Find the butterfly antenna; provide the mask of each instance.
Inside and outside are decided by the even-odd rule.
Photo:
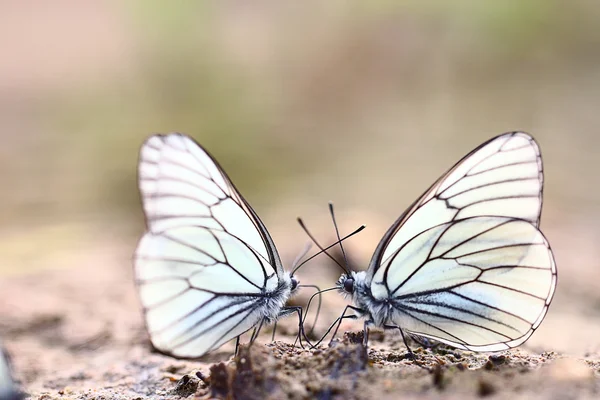
[[[303,321],[302,320],[303,326],[308,316],[308,313],[312,302],[314,298],[318,296],[319,297],[318,301],[317,316],[308,334],[310,335],[314,329],[314,328],[316,324],[321,305],[321,295],[324,293],[339,289],[336,287],[331,287],[333,288],[322,289],[324,290],[319,290],[312,295],[307,303],[306,310]],[[312,343],[311,343],[309,338],[305,335],[305,339],[312,347]]]
[[[321,308],[322,304],[322,297],[321,293],[324,292],[316,285],[307,284],[309,285],[298,285],[298,287],[304,287],[317,289],[315,293],[309,300],[307,304],[306,311],[304,317],[302,321],[302,327],[308,317],[307,315],[313,296],[319,296],[318,301],[317,309],[313,323],[308,333],[310,335],[313,331],[317,323]]]
[[[333,203],[329,201],[329,208],[331,216],[334,226],[337,239],[343,256],[346,271],[349,271],[350,269],[348,261],[340,236],[338,227],[335,216]]]
[[[312,246],[312,242],[306,242],[305,246],[301,252],[298,255],[293,262],[291,266],[291,268],[295,273],[296,268],[298,265],[301,259],[305,257],[306,255],[310,250]]]
[[[317,256],[323,253],[325,254],[339,266],[344,272],[349,273],[336,259],[326,251],[337,245],[340,241],[337,241],[330,245],[324,248],[317,242],[313,235],[309,232],[304,223],[302,219],[298,216],[297,220],[300,225],[305,232],[320,250],[320,251],[306,259],[292,270],[291,276],[302,266]],[[345,240],[359,232],[363,230],[367,226],[363,225],[357,229],[353,232],[340,239],[341,241]]]

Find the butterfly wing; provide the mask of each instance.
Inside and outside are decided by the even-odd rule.
[[[160,351],[177,357],[196,358],[216,348],[254,326],[262,317],[258,309],[263,302],[265,294],[276,288],[283,269],[278,253],[269,234],[255,212],[239,193],[225,173],[208,153],[192,139],[182,134],[175,133],[167,135],[154,135],[145,142],[140,152],[139,173],[139,185],[148,229],[138,245],[135,255],[134,271],[145,316],[146,324],[152,343]]]
[[[0,399],[15,400],[19,400],[23,398],[22,394],[18,391],[16,386],[13,380],[12,375],[11,367],[8,355],[0,342]]]
[[[535,140],[526,133],[512,132],[495,137],[471,152],[446,173],[413,204],[390,228],[376,249],[367,274],[375,299],[391,299],[397,311],[393,321],[411,333],[439,340],[460,348],[481,351],[494,351],[516,346],[527,340],[545,316],[556,286],[556,266],[548,243],[538,228],[542,204],[543,177],[541,154]]]

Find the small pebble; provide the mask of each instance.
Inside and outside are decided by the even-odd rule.
[[[504,355],[491,355],[490,354],[489,359],[493,364],[498,365],[503,364],[507,361],[507,357]]]
[[[483,367],[484,369],[489,371],[494,369],[495,367],[494,363],[492,361],[488,360],[484,365]]]

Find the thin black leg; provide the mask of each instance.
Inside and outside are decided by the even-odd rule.
[[[299,340],[300,347],[304,350],[304,345],[303,345],[301,336],[305,336],[303,325],[302,307],[298,306],[290,306],[288,307],[284,307],[280,313],[280,317],[281,316],[287,315],[291,313],[297,313],[299,320],[298,330],[298,334],[295,341],[293,345],[295,346]]]
[[[414,357],[414,354],[407,342],[406,337],[402,329],[397,325],[384,325],[384,329],[391,329],[395,330],[397,329],[399,330],[402,337],[404,343],[408,351],[408,353],[412,356],[410,357]]]
[[[264,319],[262,319],[259,325],[254,330],[250,339],[250,345],[252,345],[257,338],[263,325],[264,321]]]
[[[318,340],[316,344],[312,345],[309,340],[305,337],[308,343],[315,347],[319,345],[325,338],[329,333],[334,326],[336,326],[335,330],[330,341],[330,345],[335,337],[343,319],[356,319],[359,317],[355,315],[345,315],[348,309],[358,312],[363,312],[363,310],[359,308],[349,305],[347,305],[344,310],[341,316],[336,319],[330,326],[327,330],[325,334]]]
[[[238,354],[239,347],[240,341],[240,336],[237,336],[236,339],[235,351],[234,355],[237,356]]]
[[[363,345],[366,351],[368,349],[368,345],[369,327],[374,324],[372,320],[367,320],[364,322],[363,333]]]
[[[346,311],[349,309],[356,312],[363,313],[364,311],[360,308],[349,305],[347,305],[339,320],[338,324],[334,332],[330,341],[330,346],[333,341],[335,337],[343,319],[357,319],[358,317],[357,315],[345,316]]]
[[[327,330],[325,334],[313,345],[305,336],[305,338],[313,348],[319,345],[336,325],[337,323],[338,325],[335,330],[336,332],[339,327],[339,325],[343,319],[355,319],[359,318],[355,315],[344,315],[346,316],[341,316],[337,318],[336,319],[330,326]],[[329,344],[330,345],[333,340],[333,336]]]
[[[278,323],[277,319],[274,323],[272,334],[271,341],[272,343],[275,339],[275,337],[277,326],[277,321]]]

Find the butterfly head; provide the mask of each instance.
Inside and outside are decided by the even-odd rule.
[[[336,286],[340,292],[344,295],[349,296],[353,295],[355,288],[355,281],[354,272],[347,274],[345,273],[341,275],[336,284]]]
[[[297,289],[300,282],[299,281],[296,277],[292,276],[290,278],[290,288],[291,292],[293,292]]]
[[[349,273],[345,273],[337,280],[336,286],[340,292],[344,295],[349,296],[354,296],[356,291],[361,289],[364,284],[366,277],[366,272],[362,271],[358,272],[352,271]]]
[[[355,282],[353,277],[347,275],[343,275],[340,279],[340,283],[341,289],[345,292],[351,295],[354,291],[354,286]]]

